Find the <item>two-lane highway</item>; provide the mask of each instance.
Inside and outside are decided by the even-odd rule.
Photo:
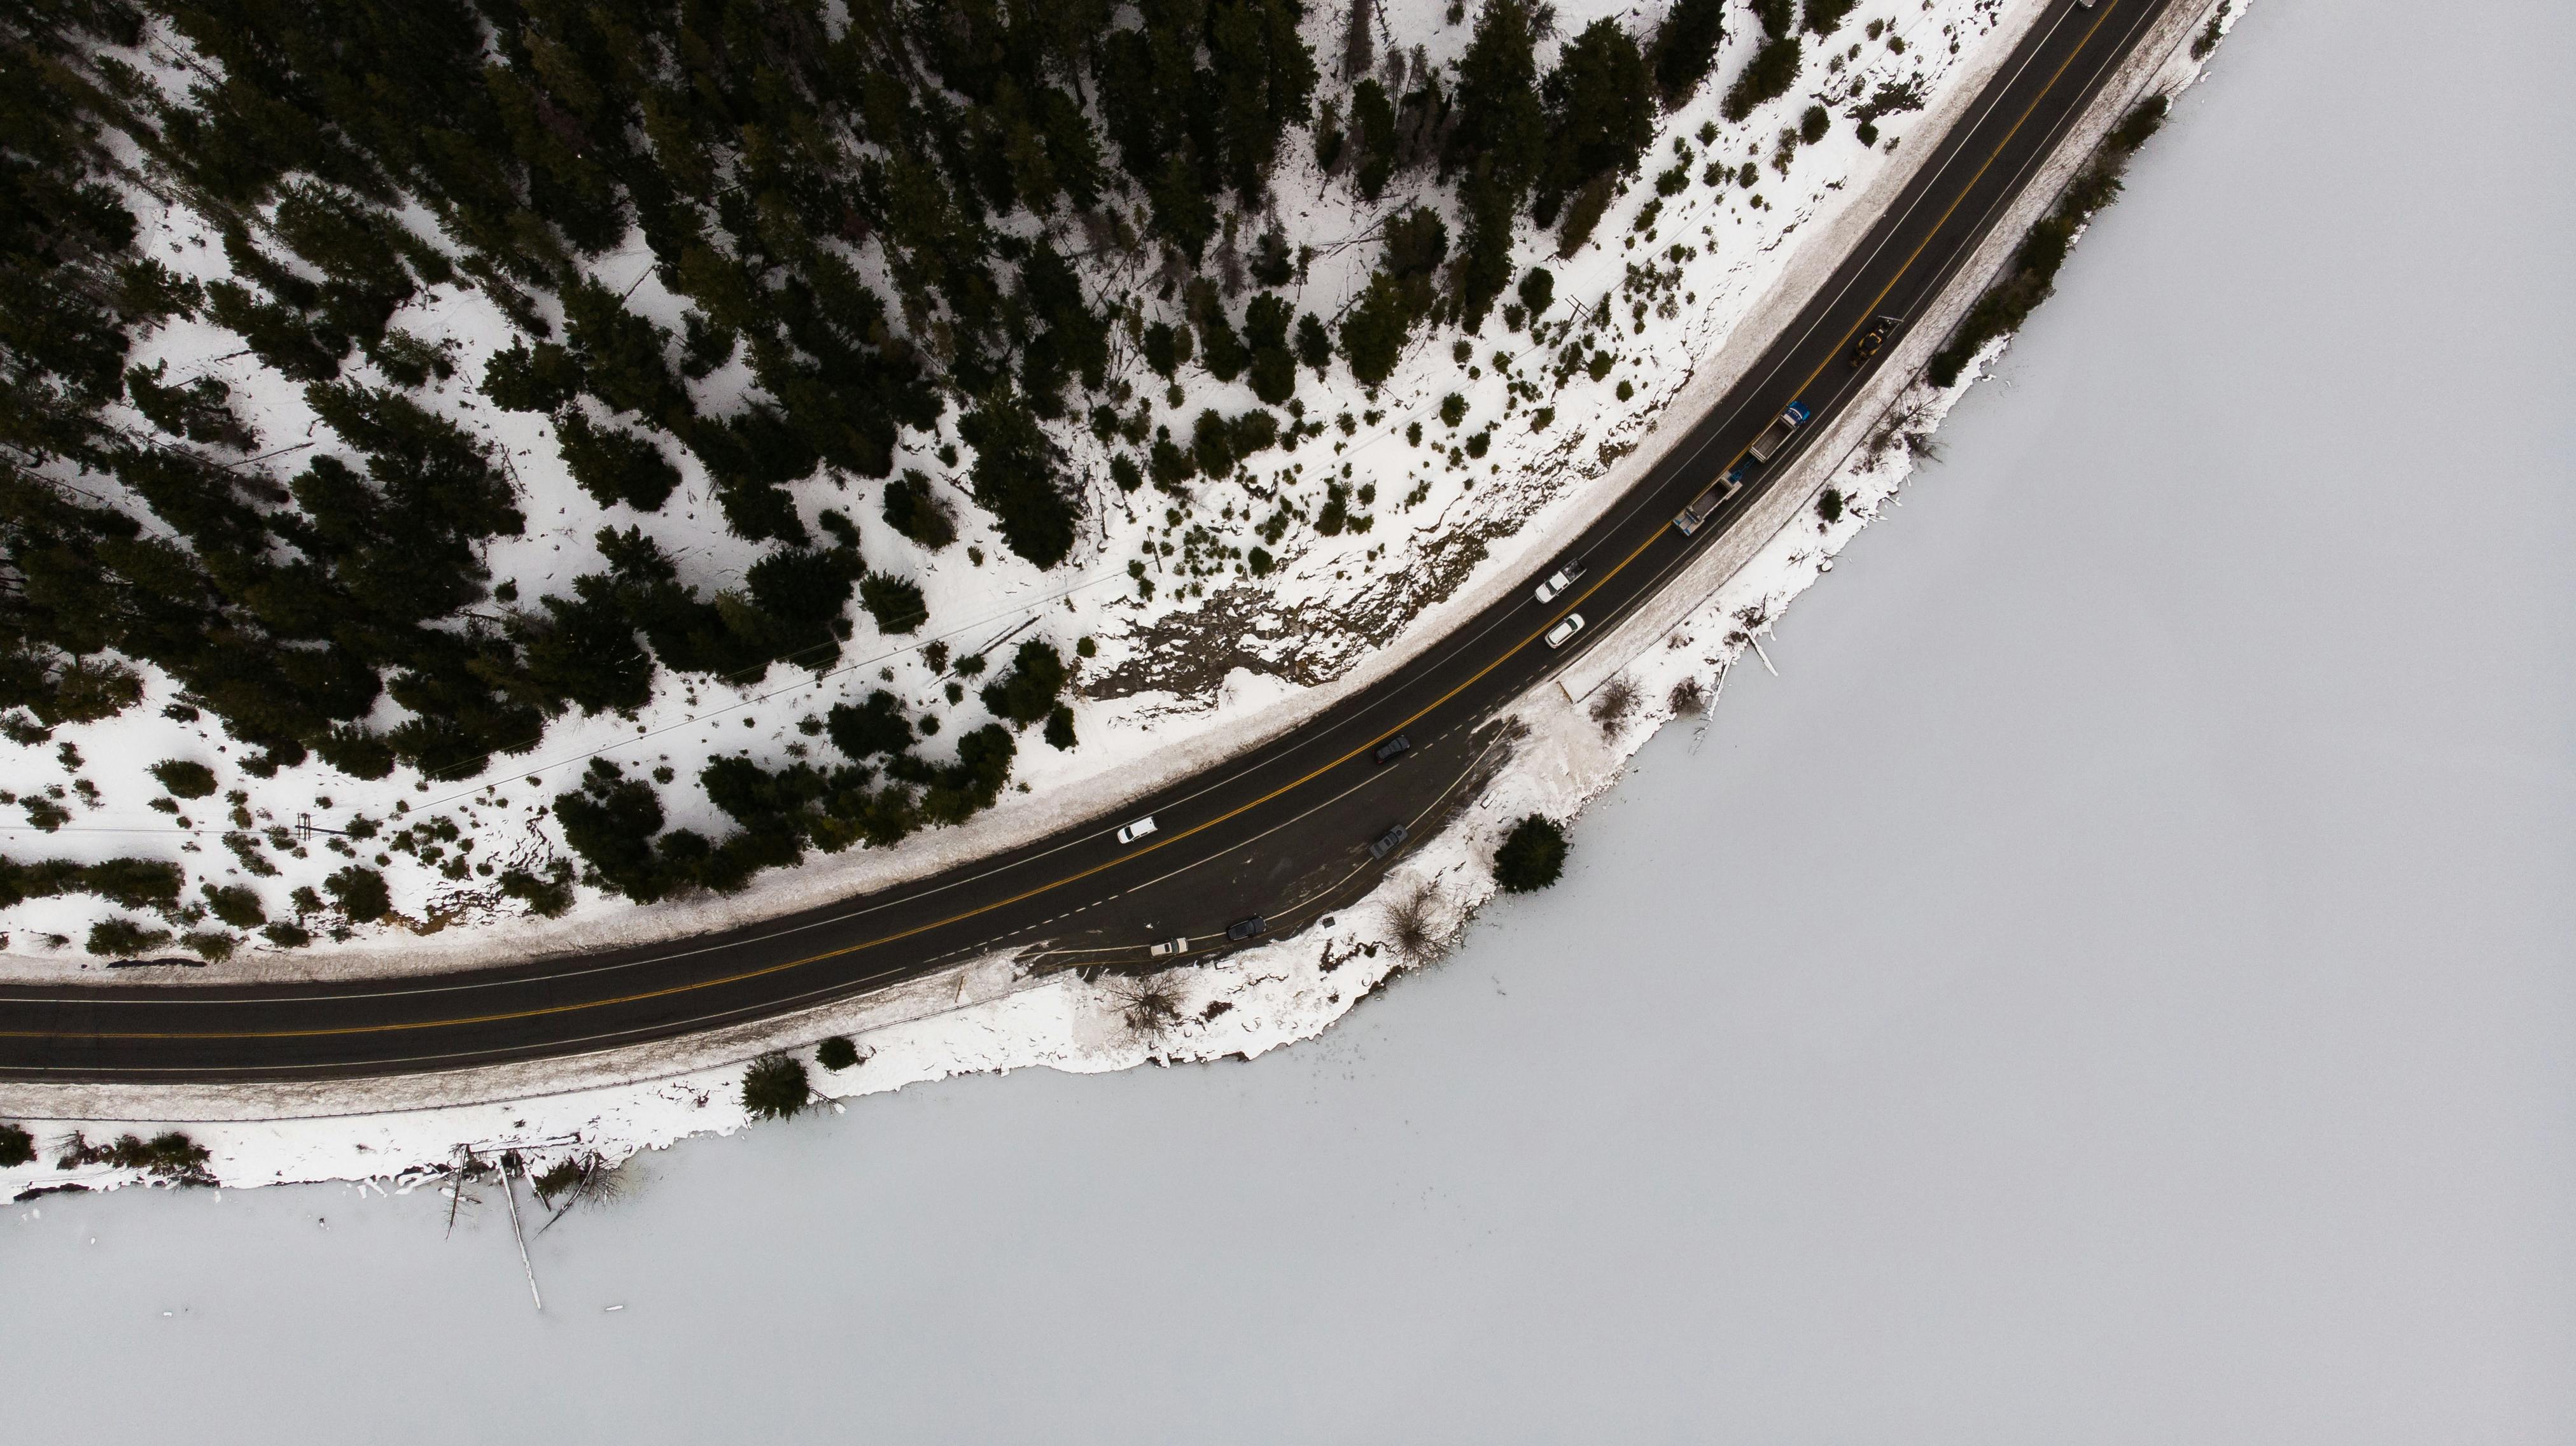
[[[754,1020],[868,992],[986,949],[1040,947],[1082,962],[1141,964],[1149,941],[1187,935],[1198,958],[1224,948],[1227,924],[1259,913],[1277,936],[1358,895],[1395,861],[1371,862],[1365,844],[1399,822],[1419,836],[1465,796],[1500,745],[1491,715],[1592,641],[1694,554],[1730,529],[1868,373],[1850,364],[1855,339],[1879,314],[1912,317],[1942,288],[2170,0],[2056,0],[1952,131],[1940,139],[1912,182],[1747,375],[1596,524],[1558,550],[1586,556],[1591,571],[1543,609],[1519,589],[1434,646],[1417,664],[1268,745],[1107,817],[917,883],[700,939],[448,975],[332,983],[0,987],[0,1077],[55,1080],[286,1079],[421,1072],[610,1048]],[[1793,399],[1816,417],[1690,536],[1671,519],[1737,461],[1757,433]],[[1562,652],[1540,640],[1551,624],[1579,611],[1590,626]],[[1144,813],[1162,825],[1150,838],[1120,846],[1111,830]],[[1381,766],[1370,750],[1400,731],[1418,746]]]

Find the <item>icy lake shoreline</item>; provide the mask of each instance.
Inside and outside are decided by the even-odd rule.
[[[1582,820],[1566,884],[1480,914],[1463,947],[1309,1044],[1244,1062],[1079,1077],[1048,1069],[958,1080],[643,1158],[636,1192],[531,1241],[548,1311],[531,1311],[502,1208],[488,1191],[444,1240],[445,1200],[327,1187],[46,1199],[13,1208],[1,1247],[18,1305],[0,1326],[34,1429],[117,1441],[161,1438],[177,1409],[202,1440],[271,1440],[471,1413],[485,1432],[682,1441],[845,1433],[905,1440],[1874,1439],[1945,1442],[2566,1440],[2576,1429],[2575,1005],[2567,975],[2571,684],[2568,285],[2556,252],[2569,104],[2547,68],[2576,38],[2552,8],[2453,35],[2384,0],[2370,8],[2257,5],[1990,384],[1970,392],[1941,438],[1948,453],[1765,642],[1782,676],[1737,668],[1705,741],[1668,728]],[[2426,399],[2477,374],[2484,413],[2430,477],[2407,466]],[[2387,95],[2421,87],[2504,154],[2477,166]],[[2392,210],[2392,171],[2427,193]]]

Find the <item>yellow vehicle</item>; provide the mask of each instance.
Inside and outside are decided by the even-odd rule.
[[[1882,315],[1875,318],[1868,329],[1857,338],[1849,364],[1856,369],[1878,354],[1887,340],[1901,323],[1901,319],[1893,316]]]

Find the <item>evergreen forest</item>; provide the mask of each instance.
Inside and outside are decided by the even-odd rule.
[[[252,777],[317,759],[357,779],[498,777],[565,716],[632,713],[667,674],[737,685],[838,665],[860,620],[893,637],[924,626],[922,589],[860,559],[864,528],[946,548],[962,515],[912,460],[937,451],[1002,545],[1037,570],[1077,564],[1097,506],[1065,460],[1064,439],[1084,432],[1107,446],[1109,497],[1216,474],[1308,427],[1298,390],[1336,371],[1373,388],[1424,335],[1548,308],[1549,273],[1514,263],[1514,241],[1544,231],[1570,255],[1655,141],[1657,112],[1700,89],[1737,17],[1766,34],[1756,65],[1795,78],[1801,19],[1830,31],[1850,2],[1670,0],[1634,32],[1607,18],[1560,35],[1552,6],[1514,0],[1451,9],[1467,40],[1456,64],[1408,63],[1376,0],[1315,13],[1289,0],[21,0],[0,26],[0,707],[21,742],[137,706],[149,667],[224,731]],[[672,827],[644,770],[602,757],[551,799],[588,882],[638,900],[730,889],[809,850],[885,845],[992,805],[1028,745],[1075,746],[1065,652],[1034,640],[970,675],[994,721],[926,748],[926,724],[883,690],[830,707],[812,753],[784,769],[720,758],[699,780],[736,827],[716,837]],[[440,398],[461,396],[489,413],[544,419],[563,475],[603,506],[650,520],[703,477],[709,522],[758,550],[741,574],[708,586],[640,525],[601,529],[595,567],[544,586],[492,573],[489,550],[535,525],[519,467]],[[1385,211],[1362,287],[1330,311],[1294,300],[1314,252],[1279,224],[1273,180],[1291,160]],[[304,435],[277,435],[226,380],[139,359],[158,330],[218,327],[316,419]],[[179,876],[7,864],[0,897],[97,888],[168,906]],[[483,355],[405,328],[405,309],[431,293],[479,295],[509,323]],[[1153,410],[1185,366],[1249,383],[1263,407],[1235,417]],[[192,274],[152,255],[147,225],[192,216],[224,259]],[[821,476],[879,483],[882,507],[815,510],[790,488]],[[1146,261],[1158,283],[1141,296],[1099,283],[1103,257]],[[650,307],[601,263],[649,253]],[[563,906],[562,878],[510,885],[547,912]]]

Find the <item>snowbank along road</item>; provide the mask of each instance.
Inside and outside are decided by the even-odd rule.
[[[1152,944],[1177,938],[1202,955],[1230,947],[1229,928],[1258,916],[1269,935],[1296,929],[1359,896],[1402,854],[1374,858],[1370,846],[1399,824],[1422,839],[1509,753],[1511,732],[1499,709],[1574,659],[1693,556],[1735,525],[1868,375],[1860,343],[1881,317],[1909,318],[1942,289],[2171,0],[2057,0],[1884,214],[1757,363],[1614,508],[1560,552],[1586,560],[1585,574],[1542,606],[1524,589],[1472,619],[1405,672],[1317,717],[1287,737],[1109,816],[917,884],[701,939],[440,976],[261,986],[20,986],[0,989],[0,1076],[35,1080],[276,1080],[416,1073],[610,1048],[756,1020],[865,992],[982,952],[1015,950],[1028,968],[1142,965]],[[1751,460],[1749,446],[1794,402],[1813,416],[1764,463]],[[1738,467],[1743,482],[1686,535],[1674,517]],[[1129,844],[1116,841],[1119,825],[1150,814],[1158,830]],[[1574,614],[1588,625],[1554,647],[1543,639]],[[1399,733],[1412,746],[1387,762],[1374,755]]]

